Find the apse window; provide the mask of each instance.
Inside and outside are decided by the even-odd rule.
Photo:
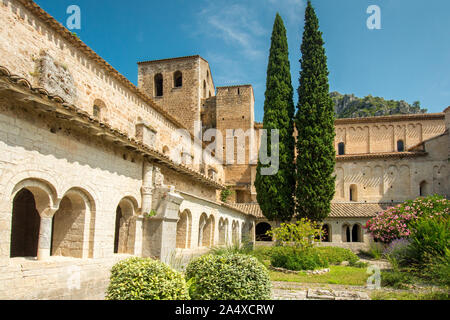
[[[398,140],[397,143],[397,151],[399,152],[403,152],[405,151],[404,144],[403,140]]]
[[[345,143],[342,142],[338,144],[338,154],[341,155],[345,155]]]

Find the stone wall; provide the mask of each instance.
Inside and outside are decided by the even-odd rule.
[[[225,142],[224,151],[225,174],[226,184],[243,186],[247,189],[249,194],[252,181],[250,165],[258,147],[256,143],[257,141],[254,129],[254,98],[252,86],[243,86],[239,86],[223,87],[217,88],[216,105],[216,122],[217,128],[222,134]],[[238,152],[238,145],[234,139],[240,134],[247,134],[248,132],[252,136],[246,136],[245,141],[245,154],[244,163],[239,163]],[[227,164],[227,151],[234,143],[234,157],[231,164]],[[253,150],[249,149],[253,143]],[[227,137],[227,131],[231,131],[230,133]]]
[[[48,261],[35,261],[23,258],[16,258],[0,264],[0,300],[103,300],[109,283],[110,273],[112,266],[121,260],[130,257],[126,255],[117,255],[113,257],[100,259],[79,259],[55,257]]]
[[[335,146],[338,151],[338,143],[345,143],[345,154],[352,154],[376,153],[389,152],[397,152],[397,141],[401,140],[404,144],[405,151],[423,141],[443,133],[446,129],[443,114],[436,115],[420,115],[402,116],[384,117],[381,119],[374,118],[369,121],[354,119],[338,119],[336,122],[336,133]]]
[[[172,139],[172,133],[178,128],[191,123],[184,118],[177,122],[166,112],[170,111],[173,116],[178,115],[170,107],[169,103],[164,101],[164,109],[149,98],[141,94],[137,88],[74,36],[58,31],[34,12],[24,7],[20,0],[3,0],[0,6],[0,46],[1,65],[29,81],[35,87],[44,87],[53,95],[59,95],[67,101],[132,137],[136,136],[136,125],[144,121],[150,124],[156,132],[155,149],[163,153],[165,146],[171,150],[177,147],[180,142]],[[205,67],[197,61],[195,69],[186,70],[186,87],[179,89],[172,86],[173,77],[166,77],[167,87],[173,89],[175,97],[181,97],[190,101],[177,101],[175,107],[193,120],[200,120],[200,103],[198,79],[200,69],[206,74]],[[197,89],[184,92],[184,88],[195,85]],[[212,82],[208,90],[214,91]],[[94,106],[98,109],[94,113]],[[140,70],[140,75],[145,71]],[[148,86],[142,85],[144,89]]]
[[[418,157],[379,158],[355,160],[339,160],[336,165],[336,190],[334,201],[339,202],[350,202],[350,189],[353,188],[353,201],[362,202],[380,202],[384,203],[399,202],[415,198],[421,195],[420,187],[423,182],[425,186],[422,191],[422,195],[430,195],[436,193],[449,196],[447,181],[449,174],[447,162],[446,142],[449,136],[443,136],[426,142],[427,155]]]

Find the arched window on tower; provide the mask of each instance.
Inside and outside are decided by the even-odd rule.
[[[154,93],[156,97],[160,97],[163,96],[163,78],[162,74],[156,74],[154,78]]]
[[[96,99],[94,102],[93,108],[92,111],[94,117],[100,120],[102,120],[102,116],[103,118],[105,111],[106,113],[106,107],[105,103],[101,100],[100,99]]]
[[[180,71],[176,71],[174,74],[174,86],[175,88],[179,88],[182,87],[183,83],[183,79],[182,74]]]
[[[397,151],[399,152],[403,152],[405,151],[404,144],[403,140],[398,140],[397,143]]]
[[[345,155],[345,144],[346,143],[342,142],[338,144],[338,155]]]
[[[207,99],[206,98],[206,93],[207,95],[206,91],[207,92],[206,86],[206,82],[204,79],[203,86],[203,98]]]

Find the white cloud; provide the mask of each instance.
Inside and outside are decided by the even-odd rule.
[[[261,49],[260,38],[269,32],[260,23],[256,14],[251,9],[250,4],[237,4],[227,5],[218,1],[213,1],[209,7],[201,11],[199,15],[199,22],[202,27],[203,33],[212,37],[218,37],[229,45],[233,46],[240,51],[253,58],[262,57],[264,52]]]

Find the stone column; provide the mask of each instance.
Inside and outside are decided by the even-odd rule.
[[[142,244],[143,240],[143,229],[144,225],[143,223],[144,219],[143,215],[136,217],[135,226],[136,230],[135,231],[134,255],[140,257],[143,255],[142,247],[143,248]]]
[[[147,161],[147,159],[144,159],[143,170],[143,182],[141,190],[142,198],[142,205],[141,212],[142,214],[146,214],[150,213],[152,209],[153,185],[153,164]]]
[[[37,259],[40,260],[44,260],[49,258],[51,253],[50,252],[51,245],[52,227],[52,216],[41,216],[39,235]]]
[[[157,206],[157,215],[148,219],[145,230],[145,237],[149,240],[144,243],[145,248],[143,250],[145,253],[158,258],[163,262],[167,262],[176,249],[176,238],[179,207],[184,199],[181,195],[177,194],[174,187],[158,188],[156,194],[159,195],[160,202]]]

